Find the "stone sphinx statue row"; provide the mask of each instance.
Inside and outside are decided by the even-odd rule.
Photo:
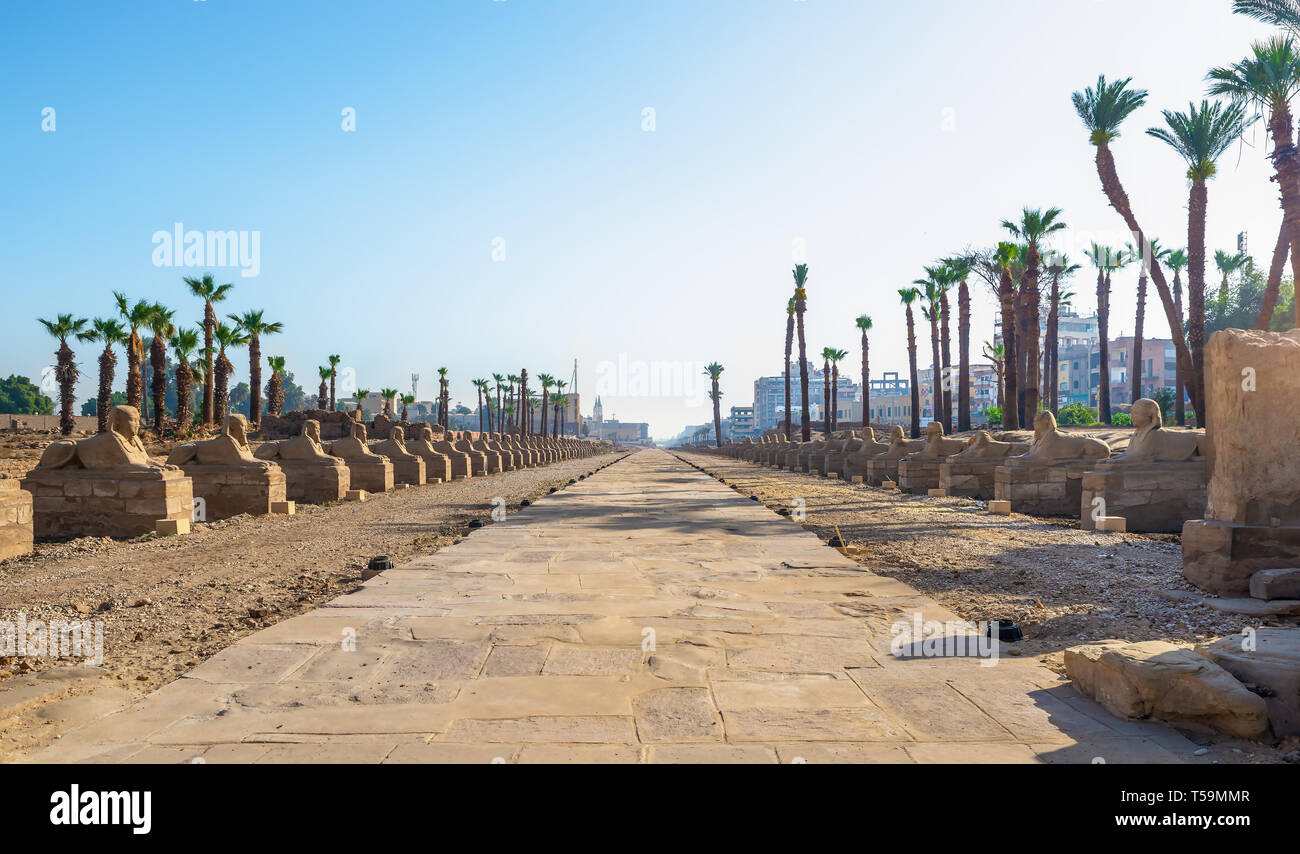
[[[424,425],[417,436],[407,440],[403,428],[394,426],[387,440],[369,442],[365,424],[355,423],[350,436],[323,443],[318,420],[304,420],[299,436],[250,446],[247,420],[239,414],[227,416],[219,437],[176,446],[164,463],[150,458],[139,437],[140,413],[131,406],[116,406],[110,414],[110,430],[91,438],[53,442],[17,490],[4,483],[4,500],[31,497],[30,521],[34,537],[47,539],[86,536],[134,537],[157,530],[162,522],[214,521],[242,514],[261,515],[289,502],[326,503],[344,499],[357,492],[388,492],[397,484],[419,486],[537,466],[612,451],[611,443],[565,438],[447,432]]]
[[[1100,516],[1124,516],[1132,531],[1177,532],[1186,520],[1198,518],[1204,510],[1206,491],[1204,431],[1165,429],[1159,404],[1146,398],[1132,405],[1134,430],[1126,448],[1118,454],[1101,438],[1062,430],[1051,412],[1038,413],[1031,442],[1001,441],[985,430],[963,438],[946,437],[942,423],[929,423],[924,439],[906,439],[902,426],[893,426],[887,441],[878,441],[872,427],[813,437],[810,442],[793,442],[777,430],[758,438],[726,443],[714,452],[766,466],[833,477],[870,486],[895,484],[901,491],[924,495],[941,489],[946,496],[1009,501],[1016,512],[1048,516],[1079,516],[1085,529],[1091,530]]]

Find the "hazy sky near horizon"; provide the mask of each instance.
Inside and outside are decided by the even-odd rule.
[[[286,333],[263,341],[264,354],[281,354],[309,392],[328,353],[340,353],[361,386],[406,388],[421,373],[420,398],[433,397],[438,366],[450,369],[453,398],[474,405],[473,378],[527,370],[568,379],[577,358],[584,412],[600,391],[607,417],[649,422],[656,438],[711,419],[702,364],[723,362],[724,407],[751,402],[754,378],[779,373],[795,246],[805,246],[809,265],[808,349],[845,348],[857,373],[857,314],[873,316],[872,371],[906,370],[905,330],[897,293],[937,257],[1004,238],[998,223],[1026,206],[1060,206],[1072,231],[1057,243],[1078,262],[1090,240],[1120,245],[1129,238],[1101,192],[1087,138],[1069,96],[1104,75],[1131,77],[1152,96],[1114,145],[1119,170],[1143,226],[1169,246],[1185,245],[1187,184],[1181,159],[1142,131],[1203,95],[1205,71],[1240,59],[1270,28],[1230,13],[1230,0],[1098,0],[876,3],[859,0],[471,0],[279,3],[231,0],[112,4],[50,0],[0,8],[0,160],[0,285],[7,305],[0,333],[0,373],[39,377],[56,349],[35,317],[109,315],[112,290],[163,302],[196,327],[203,311],[180,278],[210,271],[237,287],[222,312],[262,308]],[[1237,232],[1248,231],[1251,251],[1266,266],[1281,223],[1262,124],[1225,157],[1209,191],[1209,250],[1234,248]],[[156,267],[154,232],[184,229],[258,232],[260,269]],[[1137,274],[1116,277],[1112,332],[1132,333]],[[685,378],[680,388],[639,389],[638,365],[673,365]],[[972,349],[993,336],[993,299],[976,285]],[[81,344],[79,401],[95,395],[97,347]],[[1072,283],[1081,313],[1095,306],[1093,277],[1087,268]],[[1153,288],[1147,335],[1169,334]],[[237,353],[235,382],[247,379],[247,355]],[[54,108],[55,130],[43,131],[44,108]]]

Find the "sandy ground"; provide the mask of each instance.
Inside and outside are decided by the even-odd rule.
[[[366,502],[323,506],[299,505],[296,516],[242,517],[195,526],[192,534],[182,538],[145,537],[128,542],[95,537],[37,546],[34,554],[0,563],[0,620],[15,621],[21,611],[27,620],[104,621],[104,667],[90,671],[74,659],[0,659],[0,762],[23,755],[49,742],[62,730],[107,707],[161,686],[246,634],[307,610],[354,588],[371,556],[390,555],[397,563],[416,554],[429,554],[463,536],[471,519],[487,519],[496,498],[504,498],[509,512],[516,512],[522,499],[534,499],[617,456],[609,455],[374,496]],[[19,685],[42,700],[20,708],[4,703],[4,690]]]

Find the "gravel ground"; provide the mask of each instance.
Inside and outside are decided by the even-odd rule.
[[[1259,619],[1225,614],[1196,603],[1171,601],[1158,595],[1159,591],[1197,592],[1181,573],[1181,547],[1178,535],[1100,534],[1081,530],[1077,520],[989,515],[984,502],[958,498],[940,499],[897,493],[810,475],[784,472],[722,457],[684,453],[680,455],[747,495],[755,495],[772,508],[788,507],[799,497],[806,502],[806,527],[827,541],[839,532],[847,543],[865,550],[853,559],[872,571],[908,583],[967,620],[1013,619],[1026,635],[1021,654],[1042,656],[1049,667],[1063,673],[1063,649],[1099,639],[1161,640],[1190,645],[1240,631],[1245,626],[1297,625],[1296,618]]]
[[[620,455],[612,454],[370,497],[369,501],[325,506],[299,505],[296,516],[247,516],[195,526],[191,534],[181,538],[144,537],[127,542],[95,537],[38,545],[33,555],[0,562],[0,620],[14,621],[20,611],[29,620],[102,620],[104,624],[104,664],[88,682],[81,662],[64,659],[0,658],[0,693],[7,679],[65,685],[61,700],[111,684],[114,692],[134,696],[157,688],[244,636],[354,589],[370,556],[389,555],[398,563],[417,554],[429,554],[464,537],[471,518],[487,519],[494,498],[505,498],[510,514],[518,511],[521,499],[534,499]],[[56,738],[60,717],[32,708],[16,719],[0,712],[0,762],[28,753]]]

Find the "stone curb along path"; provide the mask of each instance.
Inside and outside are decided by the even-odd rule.
[[[665,453],[649,449],[632,455],[433,555],[412,561],[317,609],[245,638],[129,708],[69,734],[30,762],[357,762],[425,763],[553,762],[1161,762],[1194,761],[1195,744],[1159,724],[1117,720],[1034,661],[1003,657],[992,667],[972,658],[895,658],[890,651],[894,623],[919,619],[958,623],[957,617],[906,585],[864,571],[810,533]]]

